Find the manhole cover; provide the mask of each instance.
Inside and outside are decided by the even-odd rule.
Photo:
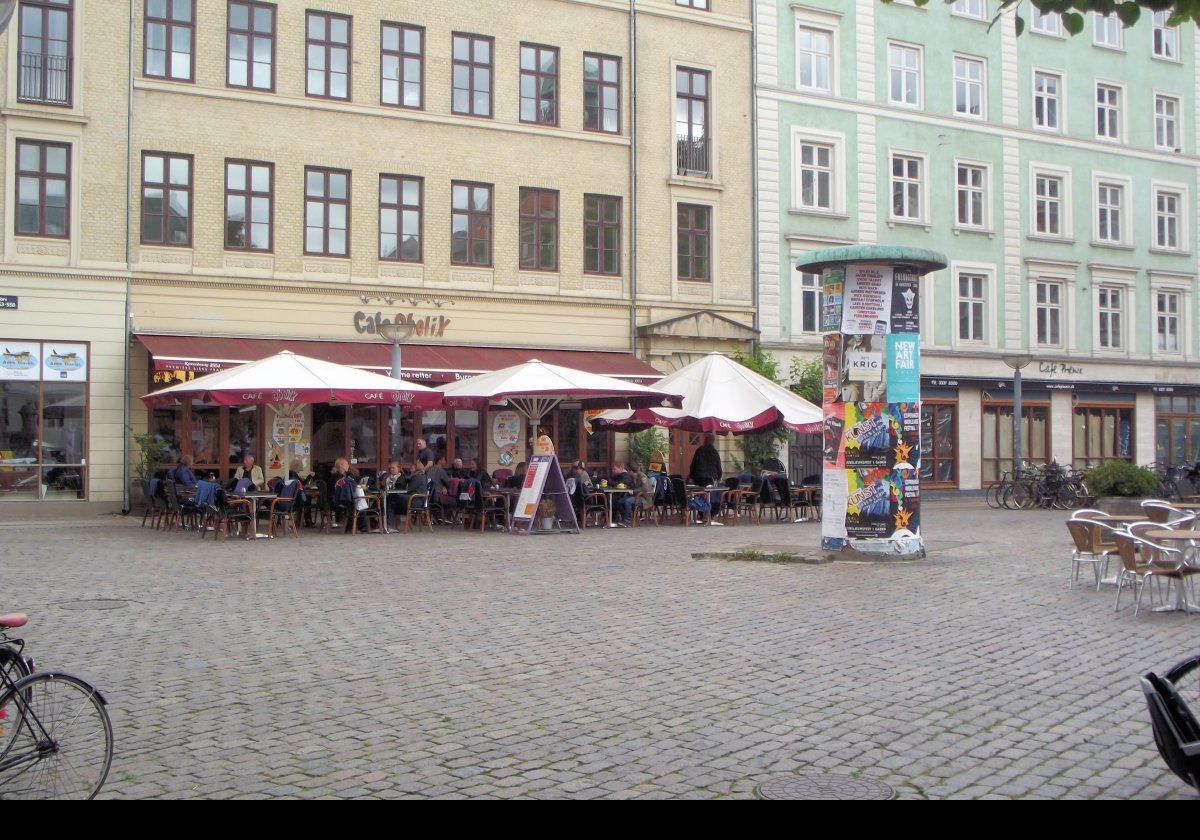
[[[124,608],[128,606],[128,602],[124,600],[114,599],[88,599],[84,600],[79,600],[63,602],[59,606],[64,609],[71,610],[111,610]]]
[[[758,798],[766,800],[892,800],[895,796],[895,790],[885,783],[872,779],[831,773],[826,774],[786,775],[775,776],[764,781],[755,788],[755,793]]]

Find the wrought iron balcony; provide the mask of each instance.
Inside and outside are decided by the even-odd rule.
[[[69,106],[71,102],[71,56],[55,55],[39,52],[27,52],[21,51],[19,55],[18,97],[20,101]]]
[[[690,137],[686,135],[677,135],[677,174],[695,176],[707,178],[712,176],[710,164],[710,144],[707,137]]]

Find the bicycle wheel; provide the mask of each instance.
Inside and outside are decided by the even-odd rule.
[[[92,799],[104,784],[111,764],[113,745],[111,724],[100,695],[83,681],[68,674],[45,672],[27,677],[0,697],[0,713],[7,712],[6,719],[21,721],[0,764],[0,799]]]
[[[1035,484],[1029,480],[1022,479],[1018,481],[1014,482],[1009,500],[1012,509],[1017,509],[1024,510],[1032,508],[1037,499]]]
[[[1069,482],[1060,486],[1057,491],[1056,502],[1057,507],[1064,510],[1074,510],[1082,507],[1082,498],[1080,495],[1080,487],[1075,483]]]
[[[1001,498],[1004,487],[1004,483],[994,483],[988,489],[985,495],[985,500],[989,508],[997,509],[1001,507]]]
[[[27,660],[10,647],[0,647],[0,672],[4,673],[12,683],[16,683],[31,674]],[[14,708],[8,710],[0,709],[0,760],[4,757],[8,752],[20,727],[22,716],[19,710]],[[1,689],[6,683],[0,682]],[[9,718],[10,713],[13,717]]]

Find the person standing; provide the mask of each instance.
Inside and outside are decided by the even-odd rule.
[[[418,438],[416,442],[416,455],[417,461],[422,462],[424,467],[435,462],[435,455],[432,449],[428,447],[424,438]]]
[[[722,469],[720,456],[714,445],[715,437],[712,433],[705,433],[703,443],[694,454],[689,471],[689,479],[693,484],[703,487],[714,485],[720,482],[722,475]]]

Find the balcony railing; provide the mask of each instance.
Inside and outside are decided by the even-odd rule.
[[[677,174],[711,178],[710,155],[710,143],[707,137],[690,137],[686,135],[677,135]]]
[[[39,52],[19,52],[18,100],[23,101],[59,105],[71,105],[71,60],[70,56],[56,55]]]

